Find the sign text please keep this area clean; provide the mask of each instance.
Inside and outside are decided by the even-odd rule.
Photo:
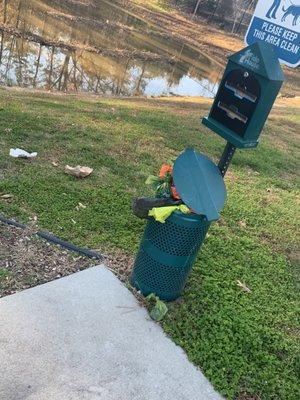
[[[298,5],[293,3],[289,0],[259,0],[250,26],[246,35],[246,43],[250,45],[258,41],[262,41],[274,45],[276,49],[278,57],[281,62],[292,67],[297,67],[300,63],[300,0]]]

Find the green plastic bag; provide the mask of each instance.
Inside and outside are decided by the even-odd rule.
[[[158,297],[153,294],[151,294],[146,298],[151,304],[154,303],[154,306],[150,312],[150,316],[153,320],[158,322],[162,320],[163,320],[168,311],[168,309],[165,303],[158,298]]]
[[[171,185],[172,179],[171,175],[166,176],[165,178],[160,178],[152,175],[147,178],[146,183],[148,185],[152,186],[155,191],[155,194],[157,198],[171,198],[172,194],[171,193]]]

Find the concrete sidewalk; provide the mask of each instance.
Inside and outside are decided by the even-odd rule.
[[[62,279],[4,298],[0,300],[0,399],[7,400],[206,400],[221,400],[206,379],[187,359],[183,351],[167,338],[160,327],[149,319],[147,312],[139,306],[135,298],[119,281],[115,276],[104,267],[96,267]]]

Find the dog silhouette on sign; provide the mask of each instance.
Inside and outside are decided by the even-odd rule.
[[[299,6],[292,4],[286,10],[283,6],[282,10],[284,11],[284,14],[281,21],[284,22],[288,16],[289,17],[291,14],[294,18],[293,19],[293,26],[296,26],[298,21],[298,19],[300,15],[300,6]]]
[[[266,15],[267,18],[272,19],[277,19],[277,15],[276,14],[281,4],[281,0],[274,0],[273,3],[268,11]]]
[[[251,50],[249,48],[240,58],[240,63],[246,63],[250,61],[252,56],[253,56],[253,54]]]

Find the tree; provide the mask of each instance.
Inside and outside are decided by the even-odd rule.
[[[197,13],[199,7],[202,0],[197,0],[197,2],[195,6],[195,8],[193,13],[194,17]]]
[[[190,12],[193,16],[198,15],[203,17],[210,21],[221,23],[233,32],[239,32],[241,27],[245,28],[250,20],[251,16],[252,10],[256,5],[258,0],[184,0],[180,1],[176,1],[176,4],[180,4],[185,10]]]

